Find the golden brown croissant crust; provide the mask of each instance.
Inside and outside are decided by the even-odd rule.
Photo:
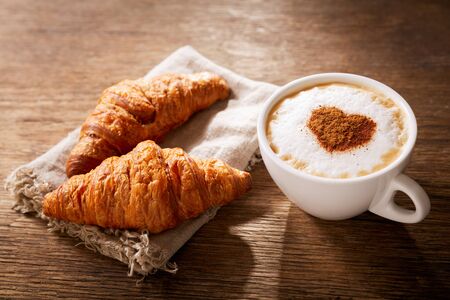
[[[68,177],[78,174],[84,174],[97,166],[107,157],[125,154],[135,147],[139,142],[149,139],[158,141],[172,129],[182,124],[195,112],[206,108],[218,100],[225,99],[229,96],[229,89],[225,81],[220,77],[211,73],[204,72],[192,74],[166,74],[151,79],[125,80],[105,90],[102,94],[95,109],[88,117],[82,126],[79,141],[72,151],[67,161],[66,170]]]
[[[52,192],[46,195],[43,204],[43,213],[50,217],[81,224],[92,224],[107,228],[134,229],[145,229],[154,234],[174,227],[186,220],[197,216],[209,208],[226,204],[246,192],[251,186],[251,174],[233,168],[219,160],[213,159],[203,160],[191,158],[180,148],[162,149],[152,141],[144,141],[137,145],[135,149],[127,154],[120,157],[111,157],[103,161],[98,167],[86,174],[74,176]]]

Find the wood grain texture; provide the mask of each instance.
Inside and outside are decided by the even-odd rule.
[[[103,89],[122,79],[139,77],[178,47],[189,44],[218,63],[251,78],[281,84],[308,74],[331,71],[358,73],[380,80],[394,88],[408,100],[416,114],[419,126],[417,145],[407,172],[425,188],[432,200],[432,211],[425,221],[416,225],[397,224],[368,213],[351,220],[339,222],[326,222],[308,216],[289,202],[273,183],[262,164],[253,172],[254,188],[247,196],[220,210],[216,218],[200,230],[174,257],[180,268],[177,275],[158,273],[136,286],[136,278],[126,278],[127,266],[76,245],[76,240],[47,232],[44,222],[11,211],[13,200],[4,190],[0,190],[0,298],[138,298],[273,298],[428,298],[447,298],[450,294],[450,240],[449,235],[450,199],[450,99],[450,5],[445,1],[193,1],[56,1],[6,0],[0,2],[0,154],[0,180],[4,179],[11,170],[44,152],[82,122]],[[399,197],[399,202],[408,203],[406,197]]]

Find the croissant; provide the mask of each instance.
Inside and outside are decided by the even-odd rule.
[[[86,174],[73,176],[55,190],[45,196],[43,204],[43,213],[49,217],[60,219],[80,224],[92,224],[107,228],[130,229],[146,229],[152,233],[157,233],[174,227],[186,220],[197,216],[211,207],[225,205],[251,188],[251,177],[249,173],[235,169],[220,160],[213,159],[203,160],[192,158],[180,148],[168,148],[162,149],[152,141],[145,141],[138,144],[134,150],[120,157],[111,157],[103,161],[98,167]]]
[[[149,80],[143,78],[136,80],[125,80],[105,90],[102,94],[95,109],[88,117],[82,126],[79,141],[69,155],[66,166],[66,172],[69,178],[74,175],[86,173],[97,166],[106,158],[113,156],[119,156],[132,150],[139,142],[149,139],[158,141],[172,129],[187,121],[192,114],[209,106],[218,100],[226,99],[229,94],[229,89],[224,79],[212,73],[204,72],[192,74],[165,74]]]

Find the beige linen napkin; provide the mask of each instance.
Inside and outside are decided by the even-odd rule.
[[[213,208],[196,218],[188,221],[174,229],[155,235],[143,231],[113,230],[92,226],[80,225],[63,221],[49,220],[41,213],[41,202],[44,195],[66,180],[65,167],[66,158],[78,139],[79,127],[47,152],[33,161],[16,169],[6,180],[6,186],[14,194],[16,202],[15,209],[23,213],[35,212],[37,216],[49,221],[50,230],[62,232],[82,240],[86,247],[129,265],[129,276],[136,272],[146,275],[159,269],[176,273],[177,265],[168,261],[172,256],[199,228],[213,218],[219,208]],[[202,56],[189,46],[177,50],[148,73],[147,78],[167,72],[191,73],[201,71],[210,71],[225,77],[233,93],[228,101],[220,101],[206,110],[196,114],[186,123],[167,136],[161,146],[166,147],[181,147],[194,156],[201,158],[213,157],[223,160],[236,168],[245,169],[255,157],[255,153],[257,149],[256,122],[260,106],[277,87],[267,83],[252,81],[215,64]]]

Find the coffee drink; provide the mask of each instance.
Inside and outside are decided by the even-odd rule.
[[[266,132],[270,145],[275,154],[292,167],[317,176],[335,178],[349,178],[367,175],[384,168],[394,161],[400,154],[407,139],[407,130],[404,123],[404,113],[400,107],[389,98],[375,91],[354,85],[339,83],[330,83],[309,88],[287,97],[275,105],[268,117]]]

